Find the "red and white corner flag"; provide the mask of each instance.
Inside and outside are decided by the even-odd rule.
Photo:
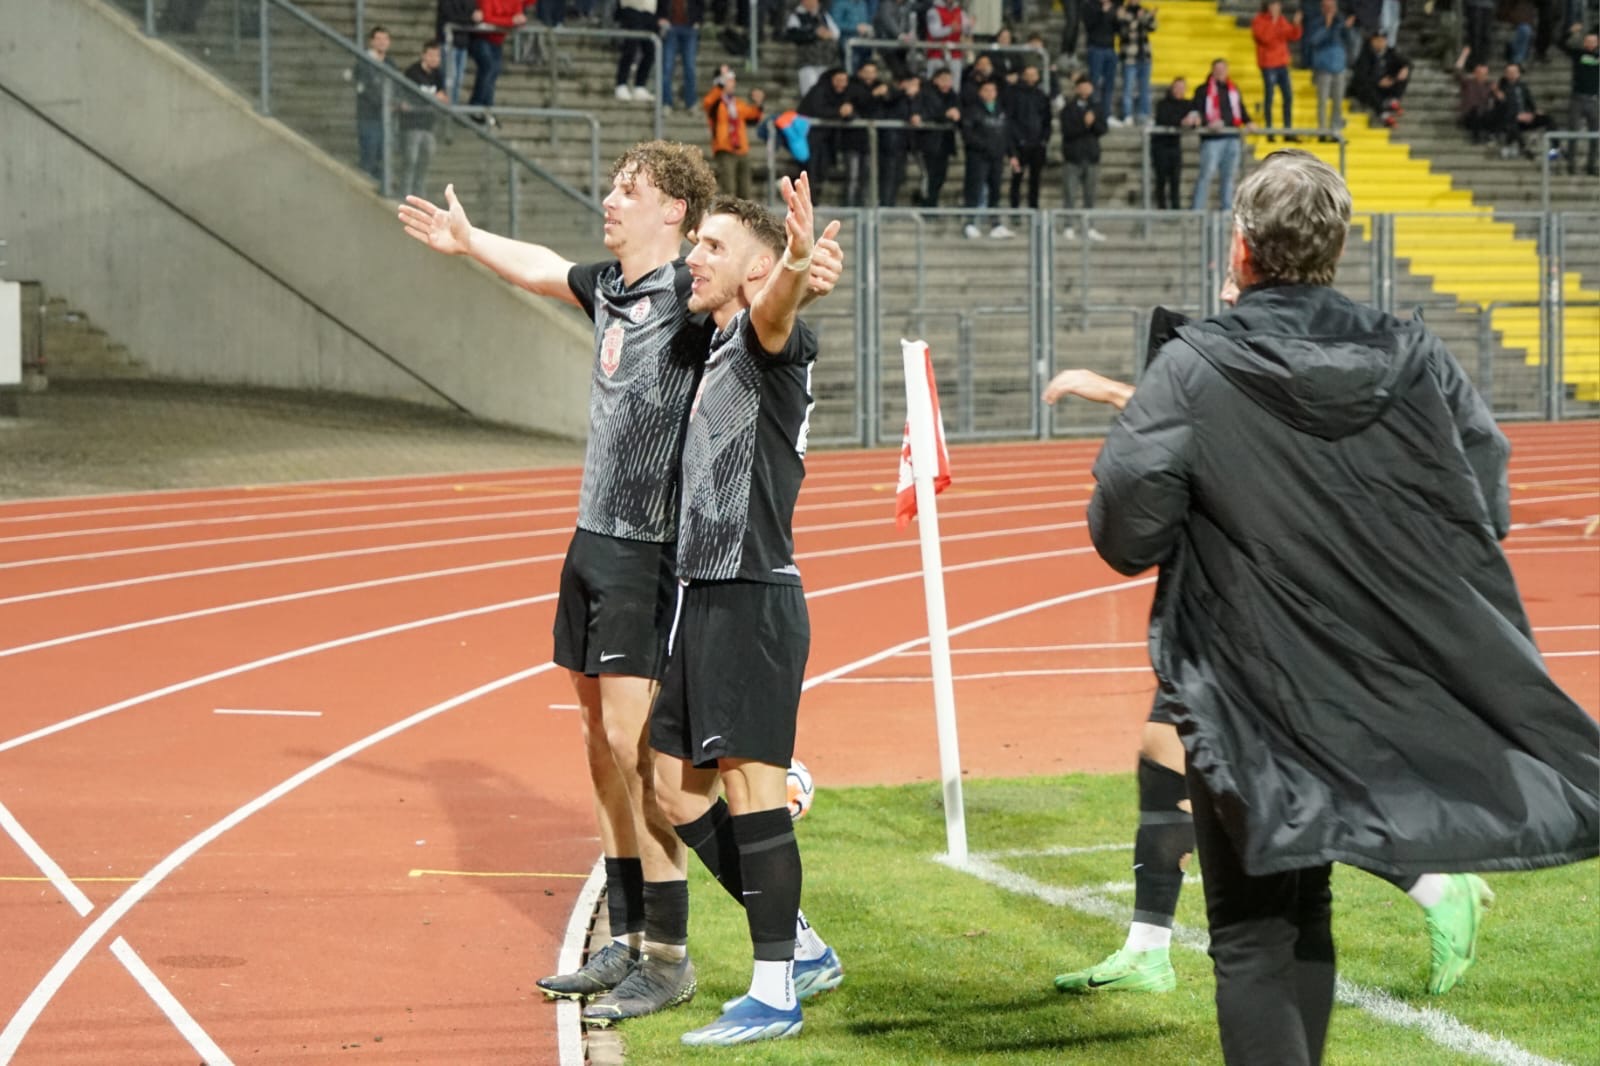
[[[930,348],[923,342],[903,342],[903,347],[920,347],[926,375],[927,393],[931,404],[932,422],[937,460],[937,469],[933,477],[934,493],[942,492],[951,482],[950,464],[940,409]],[[898,528],[904,528],[918,513],[914,476],[912,437],[912,421],[908,412],[903,438],[896,492],[896,520]],[[915,357],[907,350],[908,373]]]
[[[918,524],[932,679],[949,860],[957,866],[965,865],[968,857],[955,703],[936,494],[951,482],[950,466],[937,399],[931,359],[926,342],[902,340],[908,420],[897,491],[897,524],[903,528],[921,508]]]

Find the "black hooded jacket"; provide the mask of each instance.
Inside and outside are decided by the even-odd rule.
[[[1329,287],[1281,286],[1248,290],[1234,309],[1206,322],[1177,324],[1108,437],[1093,471],[1099,484],[1088,512],[1091,536],[1103,559],[1125,574],[1162,566],[1150,626],[1151,660],[1192,762],[1218,800],[1218,812],[1249,873],[1259,875],[1339,861],[1386,873],[1538,868],[1594,857],[1600,846],[1600,728],[1548,677],[1498,541],[1509,531],[1508,444],[1452,355],[1419,321],[1404,322],[1352,302]]]

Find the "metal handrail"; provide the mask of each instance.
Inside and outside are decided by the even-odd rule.
[[[605,193],[600,186],[600,149],[601,125],[592,113],[573,109],[528,107],[489,107],[469,105],[457,105],[451,108],[454,113],[468,116],[491,113],[499,117],[542,119],[552,120],[549,137],[551,150],[558,148],[558,139],[555,130],[555,121],[565,120],[583,122],[589,127],[589,197],[598,206]]]
[[[1285,136],[1331,138],[1338,143],[1338,169],[1341,176],[1345,175],[1347,162],[1347,141],[1341,128],[1310,128],[1300,127],[1281,129],[1268,128],[1248,129],[1237,127],[1215,130],[1204,126],[1182,127],[1148,125],[1140,127],[1141,141],[1141,180],[1143,209],[1148,211],[1152,210],[1152,185],[1153,167],[1151,159],[1151,137],[1155,135],[1181,135],[1190,133],[1208,137],[1231,136],[1241,138],[1253,136]]]
[[[652,50],[652,79],[654,84],[653,117],[653,137],[661,139],[663,131],[663,86],[661,39],[657,34],[640,30],[556,27],[530,23],[511,28],[485,24],[447,24],[444,28],[446,48],[454,47],[454,37],[458,34],[497,33],[511,38],[520,55],[521,41],[528,38],[634,40],[646,41]],[[558,64],[553,61],[546,64],[550,74],[550,99],[552,103],[559,102],[562,84]],[[555,56],[553,48],[549,55]]]
[[[876,207],[879,187],[879,173],[878,130],[883,129],[900,129],[919,132],[939,131],[948,132],[957,128],[954,124],[946,122],[934,122],[914,124],[906,120],[865,118],[855,119],[826,119],[803,116],[812,128],[866,130],[868,138],[868,185],[871,191],[870,206]],[[776,151],[778,138],[775,131],[769,131],[766,142],[768,203],[777,203]]]
[[[970,51],[977,55],[997,53],[1021,53],[1039,56],[1041,73],[1049,69],[1049,56],[1047,50],[1041,46],[1019,45],[1002,45],[991,43],[956,41],[903,40],[891,38],[851,37],[843,41],[843,55],[847,60],[853,48],[890,49],[921,52],[927,59],[927,53],[934,51]]]
[[[1540,135],[1541,185],[1541,213],[1548,214],[1551,209],[1551,160],[1550,156],[1551,142],[1558,139],[1563,141],[1580,140],[1600,140],[1600,132],[1569,130],[1541,130]]]

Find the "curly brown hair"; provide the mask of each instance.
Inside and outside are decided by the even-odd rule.
[[[764,206],[751,200],[727,195],[718,195],[706,212],[707,217],[715,215],[728,215],[735,218],[763,245],[777,255],[782,255],[787,245],[787,237],[783,221]]]
[[[666,198],[684,201],[686,211],[679,230],[686,236],[696,229],[716,191],[716,177],[700,148],[677,142],[655,140],[636,144],[619,156],[610,170],[613,180],[619,175],[644,175]]]

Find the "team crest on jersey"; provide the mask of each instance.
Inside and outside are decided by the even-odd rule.
[[[600,367],[608,378],[612,377],[620,365],[624,331],[620,324],[611,326],[604,331],[600,355]]]
[[[642,296],[629,310],[629,317],[633,323],[638,324],[643,323],[649,313],[651,306],[651,302],[649,296]]]

